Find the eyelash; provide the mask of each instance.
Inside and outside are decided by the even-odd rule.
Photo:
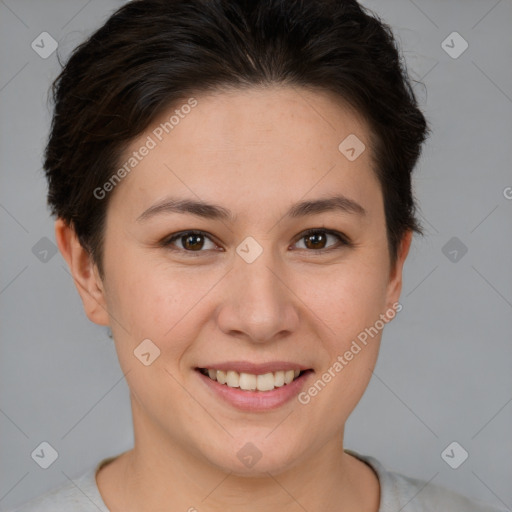
[[[312,252],[318,254],[323,254],[344,247],[352,247],[353,245],[346,235],[337,231],[319,228],[312,228],[301,233],[294,243],[296,243],[308,236],[320,233],[324,233],[338,238],[339,245],[325,249],[310,249],[303,249],[308,252]],[[162,246],[172,251],[184,253],[188,256],[196,257],[201,255],[201,253],[208,252],[208,250],[191,251],[184,249],[175,248],[170,245],[175,241],[188,235],[201,235],[215,243],[211,236],[206,232],[199,230],[190,230],[176,233],[164,239],[161,243]]]

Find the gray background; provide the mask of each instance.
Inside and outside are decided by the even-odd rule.
[[[347,424],[346,447],[374,456],[395,471],[443,485],[501,507],[512,507],[512,370],[512,256],[512,195],[512,120],[512,2],[508,0],[368,0],[363,2],[390,23],[401,45],[412,77],[426,84],[415,88],[434,132],[425,148],[415,175],[415,190],[427,236],[415,239],[405,269],[402,311],[384,332],[380,358],[368,390]],[[64,60],[72,49],[104,21],[120,1],[0,0],[0,163],[1,167],[0,222],[2,237],[0,292],[2,351],[0,362],[1,394],[0,400],[1,460],[0,509],[5,510],[79,475],[99,460],[131,448],[133,437],[127,387],[106,329],[91,323],[83,312],[80,299],[61,255],[41,252],[53,239],[53,223],[45,204],[46,185],[41,168],[43,147],[48,133],[50,114],[46,101],[48,86],[59,70],[56,53],[44,60],[30,46],[40,33],[47,30],[59,43],[58,52]],[[455,440],[469,453],[469,457],[457,470],[447,466],[440,453]],[[58,458],[46,471],[37,465],[30,454],[44,440],[58,451]],[[440,44],[455,30],[470,44],[459,58],[451,58]],[[453,236],[460,242],[443,249]],[[468,249],[461,259],[461,243]]]

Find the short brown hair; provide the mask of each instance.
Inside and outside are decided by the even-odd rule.
[[[421,151],[421,146],[430,130],[417,102],[390,27],[353,0],[137,0],[128,3],[113,13],[106,23],[75,49],[53,86],[54,114],[44,164],[49,186],[48,199],[52,212],[74,227],[81,243],[91,254],[103,277],[102,252],[105,220],[109,197],[99,201],[92,192],[114,174],[123,150],[157,117],[183,97],[230,86],[243,88],[264,84],[289,84],[334,92],[359,112],[371,127],[374,168],[382,188],[390,255],[395,262],[399,244],[406,230],[421,232],[411,188],[411,174]]]

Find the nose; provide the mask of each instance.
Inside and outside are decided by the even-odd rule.
[[[299,319],[298,309],[300,301],[294,291],[287,272],[272,255],[270,250],[264,250],[256,260],[250,263],[237,256],[233,268],[224,281],[225,292],[221,295],[225,298],[218,307],[217,320],[219,327],[225,334],[259,344],[270,342],[294,333],[298,327]]]

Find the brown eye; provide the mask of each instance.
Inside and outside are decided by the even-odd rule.
[[[325,233],[319,232],[315,232],[317,233],[310,234],[304,237],[306,247],[313,249],[324,249],[327,241],[327,237]]]
[[[172,250],[188,252],[206,252],[203,250],[206,241],[210,241],[212,245],[211,249],[215,248],[216,246],[206,234],[200,231],[188,231],[186,232],[181,232],[174,235],[167,239],[163,244],[164,246],[169,248]],[[174,247],[176,241],[179,243],[178,247]]]
[[[313,229],[302,233],[299,242],[304,241],[305,248],[314,252],[321,252],[330,250],[337,247],[350,245],[350,244],[346,237],[340,233],[328,230]],[[338,244],[327,246],[329,237],[332,237],[338,240]]]
[[[186,235],[181,237],[182,244],[185,249],[200,250],[204,244],[204,238],[202,235],[192,234],[190,235]]]
[[[206,233],[201,231],[192,230],[190,231],[184,231],[174,234],[162,242],[162,246],[174,251],[199,256],[201,252],[207,252],[210,250],[214,250],[218,247]],[[311,229],[301,234],[300,238],[296,244],[303,241],[306,249],[310,252],[321,253],[345,246],[350,246],[351,244],[348,238],[343,234],[331,230],[315,229]],[[328,245],[329,238],[337,240],[338,243]],[[210,243],[210,248],[206,245]]]

